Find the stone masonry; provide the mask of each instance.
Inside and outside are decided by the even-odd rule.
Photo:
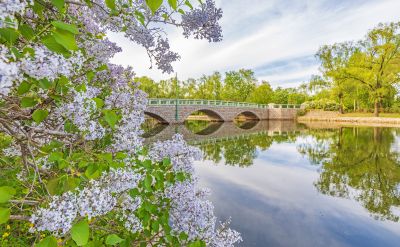
[[[256,108],[248,107],[226,106],[220,106],[184,105],[178,105],[178,115],[176,120],[176,105],[149,105],[144,113],[162,122],[171,124],[182,123],[193,113],[199,111],[205,113],[213,121],[232,122],[240,113],[249,119],[256,119],[265,120],[269,119],[284,120],[295,119],[297,114],[298,109],[276,108]]]

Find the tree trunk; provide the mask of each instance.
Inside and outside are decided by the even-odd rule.
[[[343,99],[341,96],[339,99],[339,113],[342,114],[344,113],[343,108]]]
[[[374,107],[374,117],[379,117],[379,107],[380,105],[378,100],[375,100]]]

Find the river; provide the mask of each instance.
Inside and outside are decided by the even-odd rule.
[[[400,246],[400,129],[371,127],[335,127],[318,125],[308,126],[289,121],[266,121],[235,123],[215,123],[196,121],[191,121],[183,125],[153,126],[145,134],[147,144],[160,140],[170,139],[174,133],[181,133],[188,142],[200,148],[204,154],[204,160],[196,162],[195,166],[201,185],[208,187],[213,191],[209,199],[214,203],[216,216],[222,221],[231,219],[231,227],[242,233],[243,241],[239,246],[325,246],[386,246]]]

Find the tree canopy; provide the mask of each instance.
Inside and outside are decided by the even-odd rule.
[[[199,187],[194,175],[193,160],[201,158],[200,150],[187,145],[179,134],[167,142],[158,142],[149,147],[143,146],[141,125],[144,121],[144,110],[147,104],[146,95],[135,81],[133,68],[112,64],[109,59],[122,50],[107,38],[107,32],[121,32],[131,41],[142,46],[148,54],[153,66],[165,73],[173,72],[172,63],[179,59],[179,55],[170,49],[165,26],[180,28],[184,36],[216,42],[223,39],[219,22],[223,11],[211,0],[200,1],[152,0],[141,1],[107,0],[66,1],[62,0],[2,0],[0,6],[0,168],[0,229],[6,231],[0,240],[2,246],[137,246],[231,246],[241,240],[240,234],[229,228],[228,222],[217,224],[212,203],[206,199],[207,191]],[[152,90],[152,79],[143,77],[141,87]],[[175,91],[171,90],[149,92],[169,96]]]

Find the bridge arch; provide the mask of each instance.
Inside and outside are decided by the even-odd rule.
[[[151,112],[149,111],[145,111],[144,114],[157,120],[161,123],[165,124],[169,124],[169,122],[166,117],[162,116],[162,114],[158,113]]]
[[[261,119],[255,112],[251,111],[244,111],[240,112],[240,113],[236,115],[236,118],[244,117],[246,121],[247,120],[259,120]]]
[[[190,115],[197,112],[201,112],[207,115],[210,120],[216,122],[223,122],[226,120],[216,111],[211,109],[203,108],[199,108],[201,109],[197,109],[194,111],[188,112],[183,118],[184,121],[186,121]]]

